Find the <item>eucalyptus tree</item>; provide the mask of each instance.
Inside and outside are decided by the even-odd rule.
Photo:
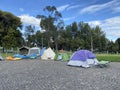
[[[48,43],[48,46],[50,46],[51,40],[50,41],[51,37],[54,41],[54,44],[55,42],[57,46],[57,40],[56,40],[58,35],[57,32],[57,26],[59,23],[59,26],[62,25],[61,22],[62,24],[61,20],[62,16],[60,12],[58,12],[56,7],[54,6],[46,6],[43,10],[48,14],[44,15],[37,15],[38,18],[42,18],[41,19],[40,27],[45,30],[46,30],[45,35],[46,33],[46,39]]]
[[[34,26],[29,25],[25,27],[25,30],[24,35],[27,45],[30,46],[34,44],[35,44],[35,40],[36,40],[34,32],[35,30],[35,26]]]

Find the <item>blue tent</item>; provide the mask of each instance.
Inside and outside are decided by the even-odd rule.
[[[41,57],[46,49],[46,47],[43,47],[40,51],[40,55]]]
[[[91,51],[87,50],[79,50],[74,53],[73,54],[71,57],[69,63],[68,61],[68,65],[76,66],[89,67],[90,65],[94,65],[98,63],[98,59],[97,61],[96,57]]]

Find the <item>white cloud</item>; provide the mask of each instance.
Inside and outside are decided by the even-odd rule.
[[[75,5],[65,4],[67,5],[63,5],[59,7],[57,7],[57,10],[61,12],[65,10],[69,10],[74,9],[80,7],[80,5]]]
[[[120,12],[120,7],[117,7],[113,9],[115,13],[116,12]]]
[[[107,19],[104,21],[103,20],[103,24],[100,25],[104,31],[105,31],[107,35],[116,37],[120,37],[120,16],[116,17],[115,17]]]
[[[114,6],[118,5],[115,3],[118,3],[117,0],[114,0],[103,4],[92,5],[82,9],[80,12],[81,14],[86,13],[93,13],[97,11],[99,11],[106,8],[114,8]]]
[[[100,20],[87,22],[91,25],[99,25],[104,32],[105,32],[107,37],[114,37],[112,38],[114,42],[116,38],[117,39],[119,36],[120,38],[120,16],[116,16],[116,17],[109,18],[105,20],[100,21],[102,20]]]
[[[89,24],[93,26],[100,25],[102,23],[98,20],[99,21],[95,20],[97,21],[92,21],[88,22]]]
[[[76,16],[72,17],[65,18],[62,20],[67,21],[77,18],[76,17]]]
[[[69,6],[69,4],[68,4],[58,7],[57,8],[58,11],[61,12],[68,8]]]
[[[27,14],[19,16],[17,17],[21,18],[21,22],[24,24],[28,24],[36,26],[40,26],[40,23],[41,19],[36,18],[32,16],[26,15]]]
[[[69,7],[66,9],[68,10],[74,9],[80,7],[80,5],[73,5]]]
[[[24,10],[23,8],[19,8],[19,9],[22,13]]]

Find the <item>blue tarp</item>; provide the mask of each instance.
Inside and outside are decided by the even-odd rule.
[[[26,55],[16,54],[15,53],[14,58],[15,58],[28,59],[36,58],[37,56],[37,54]]]

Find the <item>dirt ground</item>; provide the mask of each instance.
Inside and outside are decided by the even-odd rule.
[[[32,60],[28,60],[10,61],[0,61],[0,90],[120,90],[120,63],[115,62],[111,62],[108,67],[103,68],[95,67],[87,68],[87,69],[79,67],[75,67],[67,66],[67,62],[54,61],[48,60],[45,61],[41,60],[34,59]]]

